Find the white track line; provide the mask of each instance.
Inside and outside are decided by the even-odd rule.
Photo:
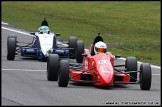
[[[33,71],[31,72],[36,71],[38,72],[39,71],[43,72],[41,71],[47,71],[45,70],[38,70],[26,69],[2,69],[2,71],[28,71],[30,72]]]
[[[26,69],[2,69],[2,71],[20,71],[24,72],[22,71],[29,72],[43,72],[47,70],[38,70]],[[151,74],[155,76],[160,76],[160,74]]]
[[[3,29],[15,32],[27,35],[31,36],[33,36],[29,34],[24,32],[15,30],[8,28],[4,27],[0,27]],[[162,69],[161,68],[160,66],[152,65],[150,66],[158,69]],[[126,58],[125,58],[121,58],[119,59],[126,60]],[[137,63],[142,64],[140,63],[143,63],[138,61]],[[3,21],[2,23],[4,23]]]
[[[15,32],[19,33],[30,36],[33,36],[28,33],[24,33],[26,32],[19,31],[12,29],[4,27],[0,27],[3,29]]]
[[[161,68],[160,66],[152,65],[150,66],[158,69],[162,69]],[[139,61],[136,63],[140,64],[144,63]],[[125,60],[126,60],[126,58],[120,58],[118,59]]]

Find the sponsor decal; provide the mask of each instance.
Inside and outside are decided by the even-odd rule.
[[[85,60],[85,69],[88,69],[88,62],[89,61]]]
[[[109,64],[111,62],[108,60],[100,60],[99,59],[98,64]]]
[[[101,71],[102,74],[111,74],[111,72],[107,70],[105,71]]]

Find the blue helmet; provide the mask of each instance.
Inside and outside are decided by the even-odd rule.
[[[50,28],[47,26],[41,26],[38,30],[38,32],[42,34],[47,33],[49,34],[50,32]]]

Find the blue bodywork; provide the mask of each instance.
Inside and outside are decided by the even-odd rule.
[[[47,55],[46,57],[41,50],[41,48],[38,36],[35,36],[34,34],[32,45],[32,47],[28,48],[21,47],[20,50],[21,56],[32,57],[36,58],[40,60],[44,60],[47,59]],[[53,48],[51,51],[50,49],[48,53],[58,54],[60,57],[69,57],[70,53],[69,55],[69,50],[68,48],[64,49],[58,48],[56,44],[56,38],[54,35],[53,42]]]
[[[30,49],[21,48],[21,56],[32,57],[34,57],[38,59],[42,60],[47,58],[42,52],[40,49],[36,48],[28,48]],[[60,57],[68,57],[69,55],[69,50],[66,50],[56,49],[51,52],[48,53],[58,54]]]

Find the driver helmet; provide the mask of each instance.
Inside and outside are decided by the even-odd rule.
[[[41,26],[38,30],[39,33],[41,34],[48,33],[49,35],[50,31],[50,28],[47,26]]]
[[[96,43],[94,47],[94,52],[95,54],[102,53],[106,53],[107,49],[107,46],[104,42],[100,41]]]

